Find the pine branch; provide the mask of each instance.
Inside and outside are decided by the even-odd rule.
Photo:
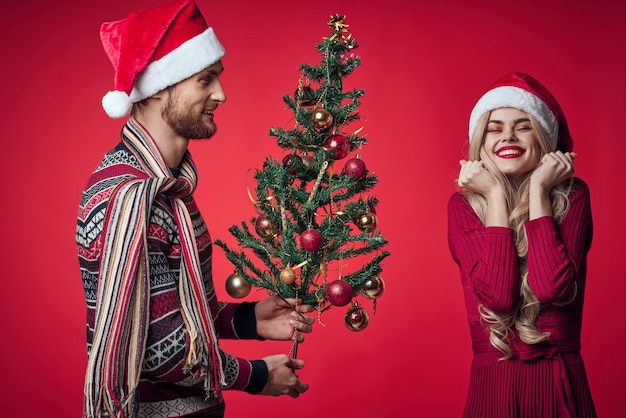
[[[345,276],[343,279],[347,281],[352,287],[356,291],[363,289],[364,282],[368,279],[376,275],[378,275],[382,272],[381,261],[391,254],[386,251],[381,253],[360,269],[351,274]]]

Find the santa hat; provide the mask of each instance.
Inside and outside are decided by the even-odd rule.
[[[573,143],[564,114],[558,102],[548,90],[534,78],[526,74],[518,72],[512,72],[505,75],[494,83],[482,97],[477,102],[471,113],[469,123],[469,133],[470,141],[476,127],[477,123],[481,116],[490,111],[499,108],[510,107],[519,109],[533,116],[548,134],[553,151],[557,149],[567,152],[572,150]]]
[[[180,0],[144,11],[132,13],[126,19],[102,24],[100,33],[103,46],[115,70],[114,90],[107,93],[102,100],[102,105],[106,113],[113,118],[120,118],[129,114],[133,103],[143,100],[170,86],[186,79],[218,61],[225,53],[212,28],[208,27],[202,15],[193,0]]]

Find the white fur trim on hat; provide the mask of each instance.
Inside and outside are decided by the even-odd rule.
[[[130,95],[130,100],[134,103],[149,97],[168,87],[186,79],[198,73],[216,62],[224,56],[225,51],[211,27],[200,34],[188,40],[172,51],[158,60],[150,63],[138,78]]]
[[[547,105],[540,98],[525,90],[517,87],[509,86],[502,86],[493,89],[484,94],[478,101],[472,111],[470,116],[469,127],[469,134],[470,142],[478,121],[483,114],[492,110],[500,108],[510,107],[519,109],[533,116],[546,131],[553,143],[555,149],[558,136],[558,124],[555,116]]]

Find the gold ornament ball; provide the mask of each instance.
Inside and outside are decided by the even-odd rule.
[[[294,270],[288,267],[281,270],[279,277],[282,282],[288,285],[290,285],[294,283],[296,279],[296,275]]]
[[[377,216],[372,212],[367,212],[357,217],[354,221],[355,225],[362,231],[369,232],[373,231],[376,229],[378,222]]]
[[[245,278],[238,273],[232,273],[227,279],[225,285],[226,290],[228,294],[232,297],[237,299],[246,297],[250,292],[252,286],[245,279]]]
[[[322,131],[328,129],[332,125],[333,121],[333,117],[331,113],[327,109],[323,108],[316,108],[312,113],[312,118],[313,124],[315,128]]]
[[[314,157],[308,155],[304,155],[300,158],[302,158],[303,165],[309,169],[315,169],[316,167],[316,161]]]
[[[369,315],[367,311],[361,307],[357,305],[347,311],[344,317],[344,322],[347,328],[352,331],[358,332],[364,330],[367,326],[369,322]]]
[[[368,299],[376,299],[380,297],[384,293],[385,287],[385,283],[381,276],[376,275],[369,279],[364,283],[364,287],[360,292]]]

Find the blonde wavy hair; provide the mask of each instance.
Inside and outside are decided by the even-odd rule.
[[[512,350],[509,345],[509,336],[516,330],[521,340],[528,344],[535,344],[548,340],[550,332],[541,332],[534,326],[542,308],[528,282],[528,270],[526,260],[528,245],[524,224],[529,218],[529,184],[532,171],[519,178],[513,179],[499,171],[491,159],[484,150],[483,144],[490,113],[486,112],[479,120],[473,134],[469,150],[469,160],[481,160],[486,168],[504,188],[509,212],[509,223],[514,232],[515,242],[520,265],[520,296],[518,304],[511,312],[497,313],[481,304],[478,308],[482,320],[489,325],[491,344],[505,355],[500,360],[506,360],[512,357]],[[569,209],[569,196],[573,188],[573,179],[569,179],[550,190],[550,196],[553,216],[557,222],[562,221]],[[466,190],[465,194],[474,211],[484,224],[486,219],[487,205],[486,199],[478,193]],[[547,134],[532,115],[528,115],[533,130],[538,140],[541,149],[540,162],[543,155],[553,151],[550,147]],[[567,305],[575,299],[577,288],[575,284],[566,299],[558,303],[558,307]]]

